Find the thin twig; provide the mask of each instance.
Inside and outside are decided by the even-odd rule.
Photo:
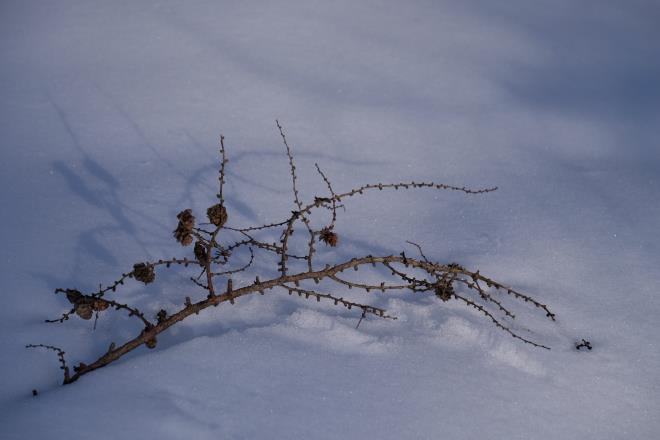
[[[331,222],[327,229],[333,230],[336,222],[337,216],[336,208],[337,210],[337,204],[336,195],[334,191],[331,183],[319,166],[318,163],[315,163],[315,166],[318,172],[321,176],[327,186],[331,196],[330,201],[331,202],[332,218]],[[316,197],[315,202],[324,202],[325,200]]]
[[[337,297],[329,294],[325,294],[310,290],[293,287],[282,284],[281,286],[288,290],[289,294],[296,293],[298,296],[307,298],[312,297],[318,300],[325,299],[333,301],[335,305],[340,304],[349,309],[349,310],[354,307],[361,309],[363,317],[367,313],[375,315],[383,318],[396,320],[398,318],[386,314],[386,310],[376,307],[350,301],[347,300],[342,297]]]
[[[282,237],[281,244],[282,242],[283,253],[281,259],[281,271],[283,275],[286,274],[287,267],[286,264],[287,260],[286,253],[288,242],[292,232],[294,223],[298,216],[302,220],[306,227],[310,236],[308,243],[308,255],[307,262],[309,271],[313,271],[313,255],[315,251],[314,245],[315,241],[315,235],[301,203],[297,186],[296,165],[295,167],[293,156],[282,127],[276,119],[276,124],[278,128],[284,144],[285,145],[290,167],[290,173],[292,177],[292,188],[294,196],[294,201],[297,207],[297,211],[293,213],[286,230]]]
[[[42,344],[29,344],[24,347],[27,348],[42,348],[56,352],[58,356],[59,361],[61,365],[60,367],[63,371],[64,381],[64,385],[70,381],[70,371],[65,359],[66,352],[60,348],[55,346]]]
[[[217,194],[217,198],[219,199],[221,205],[224,205],[224,201],[223,190],[225,182],[225,166],[229,160],[226,157],[224,142],[224,137],[222,134],[220,137],[220,153],[221,159],[218,179],[219,183],[219,190]]]

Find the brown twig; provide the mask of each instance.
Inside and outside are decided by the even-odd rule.
[[[299,193],[297,187],[297,176],[293,156],[282,127],[276,119],[276,124],[278,128],[284,144],[286,148],[286,153],[289,160],[290,172],[292,179],[292,187],[295,203],[298,209],[293,214],[283,235],[281,240],[283,252],[281,258],[281,273],[285,276],[287,268],[286,264],[287,260],[286,250],[287,252],[288,242],[293,230],[293,224],[298,217],[302,220],[306,227],[310,236],[308,243],[308,253],[307,262],[309,271],[313,271],[313,255],[315,251],[314,245],[315,241],[315,234],[312,229],[309,220],[306,215],[299,197]]]
[[[225,167],[228,162],[225,149],[224,142],[224,137],[222,134],[220,137],[220,155],[221,159],[220,164],[218,181],[219,185],[219,190],[217,194],[217,198],[219,199],[221,205],[224,205],[224,197],[223,192],[225,181]]]
[[[65,359],[65,351],[58,347],[50,345],[40,344],[29,344],[24,347],[27,348],[42,348],[53,351],[57,353],[60,364],[60,369],[63,370],[64,384],[69,383],[70,379],[70,371]]]
[[[331,222],[327,229],[333,230],[336,222],[337,216],[337,202],[336,195],[334,191],[331,183],[317,163],[314,164],[318,172],[326,184],[330,193],[331,197],[330,199],[324,198],[315,198],[315,203],[321,203],[329,201],[331,204],[332,217]]]
[[[333,301],[334,305],[341,304],[350,310],[351,308],[355,307],[361,309],[363,315],[368,313],[383,318],[396,320],[397,318],[394,316],[387,315],[385,310],[377,307],[367,305],[346,300],[342,297],[337,297],[329,294],[325,294],[310,290],[292,287],[282,284],[281,286],[288,290],[289,294],[296,293],[298,296],[307,298],[312,297],[318,300],[325,299]]]
[[[155,340],[156,336],[192,314],[197,314],[201,311],[211,306],[215,306],[228,301],[232,303],[240,297],[278,287],[289,288],[288,285],[312,280],[331,278],[337,274],[350,269],[367,265],[386,263],[390,265],[396,263],[403,264],[404,257],[391,255],[382,257],[371,256],[355,258],[345,262],[316,271],[285,275],[270,280],[255,282],[237,289],[233,289],[233,284],[229,282],[225,293],[204,299],[196,303],[192,303],[188,298],[183,309],[141,332],[138,336],[121,346],[108,351],[95,361],[78,370],[66,383],[74,382],[83,375],[102,367],[114,361],[148,341]],[[549,347],[534,342],[517,334],[501,322],[483,306],[456,293],[454,297],[475,308],[487,317],[498,327],[519,340],[537,347],[549,349]],[[411,258],[405,258],[406,264],[414,268],[425,270],[441,271],[444,266],[436,263],[431,263]],[[356,303],[352,304],[356,307],[364,306],[376,311],[379,317],[381,309]],[[321,297],[339,301],[341,299],[307,291],[312,296],[321,295]]]

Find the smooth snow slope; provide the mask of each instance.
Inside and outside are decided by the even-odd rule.
[[[0,438],[5,439],[274,439],[654,439],[660,430],[660,346],[658,339],[660,308],[660,7],[657,1],[280,1],[1,1],[0,6],[0,197],[2,204],[0,342]],[[278,294],[243,299],[193,317],[162,336],[155,351],[140,350],[63,388],[55,354],[22,348],[30,342],[63,346],[71,363],[92,360],[113,341],[123,341],[140,329],[122,314],[102,315],[94,332],[89,322],[74,319],[55,327],[42,323],[67,309],[64,299],[51,294],[56,286],[92,290],[143,260],[187,253],[171,239],[177,211],[190,207],[200,213],[214,200],[218,134],[226,135],[229,152],[228,208],[234,226],[281,220],[292,208],[287,164],[274,120],[283,122],[296,154],[304,198],[326,191],[312,164],[318,161],[339,191],[372,181],[431,180],[474,187],[499,186],[497,193],[470,197],[448,192],[376,193],[349,202],[338,223],[341,245],[323,256],[327,261],[370,253],[416,252],[405,241],[421,242],[429,258],[459,262],[532,294],[552,307],[560,321],[550,325],[534,312],[520,309],[521,329],[552,348],[549,353],[517,342],[472,311],[422,296],[373,294],[372,301],[400,317],[396,322],[369,319],[356,330],[357,313]],[[159,272],[159,282],[146,289],[132,282],[116,295],[151,312],[180,305],[186,295],[198,295],[181,274]],[[572,345],[582,337],[594,343],[592,352],[577,352]]]

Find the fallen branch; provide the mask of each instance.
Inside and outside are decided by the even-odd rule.
[[[556,317],[547,306],[529,296],[454,263],[443,264],[429,260],[418,243],[407,242],[417,248],[420,258],[410,258],[403,251],[399,255],[363,256],[325,266],[322,270],[314,267],[317,241],[331,247],[339,245],[339,236],[336,231],[337,210],[347,199],[360,196],[369,191],[426,189],[459,191],[468,194],[482,194],[494,191],[498,188],[472,189],[432,182],[377,183],[365,185],[340,193],[336,192],[328,177],[316,163],[316,168],[327,187],[329,194],[314,197],[313,201],[306,204],[300,198],[294,155],[279,121],[277,126],[286,149],[292,183],[294,209],[288,218],[259,225],[236,227],[227,226],[228,216],[224,198],[225,170],[228,162],[223,137],[220,138],[220,160],[217,198],[219,202],[208,208],[206,214],[212,228],[200,228],[191,209],[185,209],[177,215],[178,223],[172,235],[183,246],[193,245],[193,260],[187,257],[136,263],[132,269],[107,286],[87,294],[74,289],[56,289],[56,293],[64,293],[72,307],[59,318],[45,321],[51,323],[64,323],[74,315],[87,320],[111,310],[123,310],[136,317],[144,326],[138,335],[118,346],[114,343],[93,362],[76,364],[71,373],[64,359],[64,351],[54,346],[40,344],[27,346],[45,348],[57,352],[64,373],[63,384],[71,384],[86,374],[110,364],[140,346],[155,348],[161,333],[190,316],[210,307],[225,303],[236,304],[236,299],[255,293],[263,294],[275,290],[324,301],[359,311],[358,328],[367,315],[388,319],[397,319],[384,309],[305,286],[326,281],[339,290],[356,288],[367,292],[407,291],[433,295],[442,301],[456,300],[478,311],[497,327],[516,339],[536,347],[550,348],[517,334],[507,322],[516,318],[502,300],[494,297],[499,291],[513,299],[530,304],[554,321]],[[193,285],[205,292],[203,298],[195,302],[187,295],[181,308],[173,311],[159,310],[153,323],[140,309],[106,297],[131,279],[148,285],[156,280],[156,269],[193,265],[202,270],[197,277],[189,277]],[[231,276],[251,269],[256,258],[255,250],[274,257],[279,276],[263,280],[256,276],[254,282],[236,287]],[[384,267],[392,276],[372,284],[364,280],[352,281],[341,273],[376,266]],[[292,249],[291,238],[299,221],[303,224],[309,238],[304,249]],[[325,226],[315,229],[311,220],[318,209],[330,210],[332,218]],[[279,241],[269,242],[257,238],[253,234],[280,228]],[[225,242],[219,239],[222,229],[240,235],[242,240]],[[238,250],[249,250],[249,261],[241,263]],[[292,262],[304,262],[304,267],[297,271]],[[457,293],[456,289],[461,287],[465,290]]]

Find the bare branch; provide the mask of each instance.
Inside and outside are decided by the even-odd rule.
[[[373,291],[383,294],[396,291],[432,295],[445,302],[455,300],[475,309],[500,329],[517,339],[540,348],[550,348],[519,335],[507,322],[516,317],[510,310],[509,302],[529,303],[555,321],[555,316],[546,305],[531,297],[455,263],[441,264],[427,257],[419,244],[411,241],[406,242],[417,248],[421,258],[409,258],[406,254],[378,256],[368,255],[337,262],[320,269],[313,266],[316,238],[333,248],[339,244],[335,229],[339,209],[346,199],[363,195],[366,191],[392,189],[397,190],[426,189],[459,191],[468,194],[488,193],[498,188],[473,189],[430,182],[379,183],[365,185],[338,194],[319,165],[315,164],[317,171],[326,184],[329,194],[324,197],[315,196],[312,202],[304,205],[300,197],[294,156],[281,125],[276,120],[289,163],[295,209],[288,218],[282,221],[244,227],[225,227],[228,217],[224,203],[225,167],[228,162],[224,144],[224,136],[220,137],[220,160],[217,197],[220,202],[207,209],[206,214],[213,228],[198,228],[192,209],[185,209],[177,215],[178,224],[173,236],[182,246],[194,244],[192,260],[187,257],[135,263],[131,271],[123,274],[115,281],[88,295],[74,289],[56,289],[56,293],[64,293],[72,308],[59,318],[45,321],[61,323],[75,315],[86,321],[108,309],[125,310],[144,324],[141,332],[120,345],[114,343],[90,364],[80,363],[70,373],[62,349],[47,345],[29,345],[28,348],[44,348],[57,352],[64,375],[64,384],[73,383],[86,374],[108,365],[141,346],[155,348],[161,333],[192,315],[224,303],[235,304],[241,297],[256,293],[263,294],[272,289],[283,289],[291,295],[330,302],[334,305],[359,309],[361,313],[356,329],[368,314],[396,320],[383,309],[361,302],[355,302],[340,296],[302,287],[323,281],[334,282],[337,289],[347,290],[355,288],[369,293]],[[140,309],[104,297],[131,278],[146,285],[156,280],[156,269],[191,265],[201,269],[200,275],[190,277],[193,287],[207,292],[203,299],[196,302],[184,294],[177,311],[149,311],[149,316],[155,316],[156,322],[151,322]],[[383,266],[391,275],[376,274],[377,279],[348,277],[342,272],[369,267]],[[331,222],[317,232],[311,228],[311,218],[318,208],[330,210],[332,217]],[[309,235],[305,248],[296,240],[290,241],[299,220],[303,223]],[[263,264],[256,264],[255,250],[263,250],[257,254],[277,263],[276,269]],[[248,262],[239,257],[244,246],[249,250],[250,258]],[[220,276],[227,278],[225,288],[214,285]],[[258,233],[272,236],[267,239],[255,238]],[[501,298],[494,298],[497,291],[507,293]],[[266,279],[265,273],[272,277],[273,272],[279,275]],[[229,276],[240,273],[235,281]],[[254,273],[257,268],[266,272]],[[254,282],[245,282],[253,277]]]

